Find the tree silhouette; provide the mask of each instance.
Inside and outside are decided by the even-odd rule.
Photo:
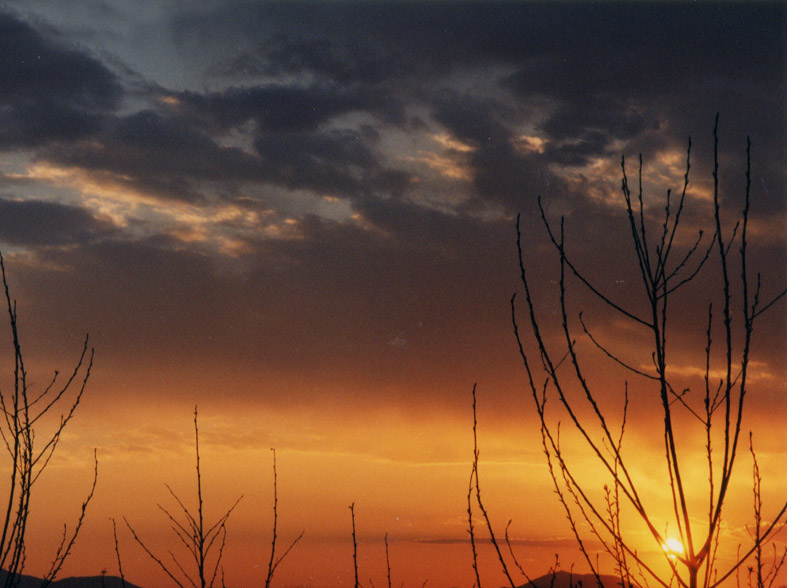
[[[142,539],[126,518],[124,520],[135,541],[154,562],[181,588],[212,588],[221,572],[221,585],[224,585],[221,563],[226,542],[226,524],[230,516],[242,498],[238,498],[232,506],[210,526],[205,522],[203,514],[204,505],[199,447],[198,410],[194,407],[194,422],[196,465],[197,503],[196,512],[190,510],[167,484],[166,488],[177,503],[183,516],[179,519],[169,510],[159,505],[181,545],[187,549],[193,568],[190,572],[188,566],[182,563],[171,549],[169,553],[170,564],[154,553]],[[278,477],[275,448],[271,448],[273,459],[273,511],[271,549],[264,586],[270,588],[276,571],[278,567],[304,535],[304,530],[291,542],[283,552],[277,554],[278,528]],[[125,584],[117,536],[115,532],[115,547],[120,576]]]
[[[193,419],[195,438],[197,503],[195,511],[190,510],[167,484],[166,488],[179,507],[183,518],[176,517],[171,511],[160,505],[157,505],[167,519],[180,544],[184,546],[188,552],[194,569],[189,571],[186,564],[182,563],[171,549],[169,553],[172,564],[166,563],[149,548],[139,536],[128,520],[124,518],[127,526],[136,542],[153,561],[181,588],[188,586],[195,588],[213,588],[221,568],[221,563],[226,541],[226,524],[231,514],[242,498],[240,496],[231,507],[211,525],[205,521],[199,446],[198,410],[195,406]]]
[[[13,588],[19,584],[25,565],[27,545],[27,532],[33,492],[36,483],[49,464],[58,445],[64,430],[73,417],[84,393],[93,363],[94,351],[90,348],[86,337],[79,357],[72,371],[63,382],[57,371],[42,391],[34,393],[30,386],[21,343],[16,303],[10,293],[4,261],[0,253],[0,267],[14,357],[14,366],[11,386],[0,389],[0,408],[3,417],[0,421],[0,435],[10,460],[8,487],[0,532],[0,568],[6,572],[3,578],[4,588]],[[42,579],[42,585],[46,586],[54,580],[69,555],[83,524],[87,508],[94,494],[97,480],[97,461],[94,451],[94,474],[91,488],[81,507],[81,511],[73,530],[64,525],[60,543],[56,550],[49,570]],[[58,422],[51,433],[42,433],[42,420],[61,412]]]
[[[274,575],[277,568],[303,536],[306,531],[302,531],[289,545],[282,554],[277,556],[276,550],[278,535],[278,474],[276,464],[276,455],[275,448],[271,448],[273,459],[273,515],[272,528],[271,551],[265,583],[265,588],[271,588]]]
[[[539,198],[541,218],[559,262],[559,318],[561,334],[559,344],[547,337],[524,259],[520,226],[517,218],[517,243],[529,338],[526,342],[516,307],[516,294],[511,298],[512,322],[529,389],[540,420],[541,439],[554,487],[587,563],[601,584],[598,559],[593,557],[587,539],[595,539],[614,562],[615,572],[624,587],[653,581],[664,587],[713,588],[729,578],[745,563],[753,559],[757,586],[773,581],[781,564],[778,556],[769,573],[763,574],[762,547],[785,524],[786,502],[768,519],[762,515],[759,472],[753,448],[754,466],[755,521],[751,544],[740,550],[734,562],[721,569],[718,554],[723,513],[730,494],[734,467],[742,441],[744,408],[749,391],[751,341],[756,322],[786,294],[787,289],[765,300],[759,274],[752,280],[748,260],[748,231],[751,179],[751,142],[747,139],[746,187],[740,217],[731,230],[723,222],[719,195],[718,114],[714,125],[713,208],[712,235],[707,239],[701,231],[686,244],[681,226],[687,204],[691,148],[689,139],[683,187],[676,199],[668,190],[660,221],[643,202],[642,159],[640,155],[638,189],[633,193],[622,158],[622,187],[630,241],[639,272],[639,291],[629,288],[623,300],[608,295],[577,265],[565,238],[563,218],[558,227],[549,221]],[[669,545],[633,467],[636,457],[622,448],[629,406],[629,381],[621,387],[622,419],[617,427],[603,403],[601,390],[590,384],[590,363],[577,347],[580,337],[592,345],[602,357],[632,374],[640,401],[648,394],[657,399],[663,424],[664,461],[672,512],[670,523],[678,530],[680,544]],[[673,324],[674,294],[691,289],[696,300],[708,300],[703,392],[679,386],[671,369],[675,361],[670,336],[686,326]],[[649,336],[648,360],[635,364],[595,336],[581,312],[576,320],[569,311],[569,279],[576,279],[594,299]],[[558,413],[562,413],[594,458],[606,480],[601,498],[594,492],[601,482],[588,483],[579,473],[576,461],[563,449]],[[702,434],[704,461],[707,473],[705,506],[698,510],[691,499],[687,481],[687,439],[698,427]],[[634,543],[623,520],[629,510],[644,526],[670,570],[668,578],[658,572],[653,558],[645,555]],[[716,291],[709,291],[697,277],[700,271],[709,271],[713,265],[720,278]],[[719,329],[713,298],[721,302],[721,335]],[[713,375],[719,367],[722,375],[717,381]],[[558,403],[553,412],[549,400]]]

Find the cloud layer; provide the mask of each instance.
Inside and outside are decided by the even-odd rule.
[[[438,554],[413,572],[458,555],[465,529],[470,390],[479,382],[479,419],[495,510],[523,521],[521,546],[548,554],[565,546],[564,536],[550,527],[562,514],[509,499],[550,493],[539,445],[511,326],[510,296],[518,286],[515,217],[521,213],[523,251],[547,344],[561,345],[558,261],[543,225],[538,198],[553,229],[565,218],[566,249],[600,289],[633,313],[645,308],[620,190],[622,154],[631,185],[638,184],[638,154],[643,153],[644,213],[650,235],[659,234],[666,192],[680,193],[691,135],[691,182],[676,246],[685,251],[712,221],[713,122],[718,111],[721,214],[730,222],[744,205],[747,134],[752,138],[752,206],[748,231],[752,277],[761,270],[763,301],[780,291],[785,268],[785,5],[776,3],[259,2],[204,0],[194,2],[90,0],[72,4],[10,0],[0,14],[0,241],[32,370],[41,381],[89,334],[98,352],[82,430],[77,423],[62,449],[72,457],[101,443],[109,488],[124,489],[138,472],[151,505],[159,476],[192,479],[190,413],[196,403],[204,420],[206,456],[213,450],[222,492],[235,499],[238,478],[256,490],[271,485],[254,467],[272,444],[282,448],[297,524],[320,520],[302,566],[330,557],[322,572],[332,574],[348,499],[366,501],[370,533],[391,528],[414,552]],[[782,305],[758,324],[750,377],[752,422],[757,422],[763,469],[784,455],[773,415],[787,407],[783,392],[786,315]],[[670,310],[676,326],[667,333],[675,378],[702,390],[707,306],[698,296],[678,293]],[[645,371],[652,365],[647,335],[588,297],[579,284],[571,283],[570,321],[582,310],[593,335]],[[623,377],[584,339],[578,343],[603,405],[619,414]],[[647,399],[631,404],[631,448],[649,458],[655,423]],[[261,527],[258,502],[249,506],[240,531],[250,537]],[[702,293],[719,291],[720,276],[705,270],[696,279]],[[642,473],[646,490],[658,497],[656,474],[649,465]],[[631,397],[647,398],[649,381],[630,380]],[[102,514],[117,516],[117,494],[106,493]],[[133,516],[147,517],[140,500]],[[93,544],[111,548],[104,535]]]
[[[384,358],[400,351],[423,358],[418,369],[429,381],[441,371],[428,365],[477,353],[480,344],[502,345],[506,294],[514,287],[513,216],[522,212],[528,250],[537,251],[543,237],[535,199],[542,195],[549,215],[565,214],[588,262],[617,246],[619,155],[645,153],[647,203],[680,186],[688,134],[693,135],[696,194],[707,194],[712,120],[721,111],[722,195],[725,201],[741,194],[744,132],[754,136],[755,203],[751,222],[765,228],[751,236],[757,247],[781,248],[784,222],[783,110],[783,7],[777,5],[586,5],[401,3],[393,4],[205,4],[188,11],[163,5],[157,25],[168,48],[153,66],[141,47],[108,44],[100,32],[103,24],[129,40],[143,23],[118,24],[122,8],[109,4],[78,27],[39,7],[3,14],[2,147],[6,155],[2,240],[31,271],[30,285],[63,280],[63,288],[41,298],[40,306],[66,309],[123,349],[153,326],[128,309],[160,305],[166,333],[192,340],[204,355],[216,352],[211,340],[271,368],[311,372],[324,362],[340,373],[361,370],[368,386],[391,378]],[[701,199],[686,222],[707,224],[708,202]],[[106,308],[106,322],[93,318],[89,299]],[[180,353],[182,342],[162,336],[156,343]],[[167,72],[183,63],[185,68],[167,87]],[[399,350],[385,343],[406,340]],[[104,296],[127,303],[109,305]]]

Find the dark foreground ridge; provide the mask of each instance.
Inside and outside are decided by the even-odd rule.
[[[544,575],[520,586],[519,588],[598,588],[598,580],[594,574],[573,574],[567,571],[558,571]],[[620,588],[620,578],[612,575],[600,575],[599,577],[603,584],[603,588]]]
[[[559,571],[554,574],[550,573],[535,579],[531,582],[522,585],[518,588],[598,588],[597,578],[592,574],[575,574],[565,571]],[[106,575],[104,576],[70,577],[52,582],[49,586],[53,588],[123,588],[124,585],[120,577]],[[17,588],[40,588],[42,584],[42,578],[22,574]],[[604,588],[620,588],[620,580],[617,576],[607,575],[600,575]],[[0,570],[0,584],[4,584],[7,574],[6,570]],[[126,581],[125,588],[141,588],[136,585]]]
[[[52,588],[124,588],[141,588],[127,581],[124,584],[120,577],[106,575],[100,576],[76,577],[71,577],[53,581],[48,585]],[[40,588],[43,581],[41,578],[22,574],[20,577],[18,588]],[[4,584],[7,576],[6,570],[0,570],[0,584]]]

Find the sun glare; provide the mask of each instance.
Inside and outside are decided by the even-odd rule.
[[[684,554],[684,549],[682,544],[680,540],[673,537],[671,537],[666,539],[662,547],[667,554],[670,559],[676,559],[680,555]]]

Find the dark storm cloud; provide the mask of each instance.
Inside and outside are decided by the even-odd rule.
[[[472,239],[471,234],[478,229],[477,221],[468,220],[456,215],[447,215],[440,212],[398,199],[366,199],[357,203],[358,210],[369,220],[392,237],[390,241],[405,249],[416,251],[422,250],[430,255],[446,254],[450,258],[456,257]]]
[[[657,6],[511,3],[224,4],[211,10],[176,13],[170,26],[185,49],[221,39],[245,38],[244,49],[224,66],[245,65],[234,73],[276,75],[280,82],[238,83],[218,90],[168,93],[164,87],[150,96],[172,95],[179,104],[170,108],[159,102],[151,109],[124,116],[106,113],[117,106],[121,91],[114,75],[97,60],[47,40],[29,26],[8,16],[2,20],[14,41],[0,62],[5,72],[24,71],[16,79],[19,91],[4,91],[7,107],[6,142],[44,145],[54,137],[61,143],[39,154],[61,164],[114,173],[155,195],[198,201],[201,181],[270,183],[357,198],[364,193],[402,193],[407,187],[407,174],[388,168],[374,148],[374,137],[385,125],[407,131],[406,107],[421,106],[458,138],[476,147],[470,159],[478,201],[503,202],[511,211],[522,208],[522,194],[564,189],[551,166],[582,166],[597,157],[617,157],[620,140],[642,149],[684,142],[686,134],[703,132],[716,109],[741,111],[751,103],[761,112],[779,112],[781,39],[778,27],[784,9],[770,5],[747,8],[731,5]],[[543,112],[536,132],[548,141],[542,153],[518,151],[514,144],[535,103]],[[238,129],[253,122],[253,144],[259,156],[220,144],[219,134]],[[460,79],[476,89],[478,72],[500,66],[511,72],[498,88],[491,77],[483,92],[448,89]],[[339,117],[355,114],[373,117],[367,136],[330,124]],[[765,167],[773,174],[777,163],[771,138]],[[72,142],[89,134],[92,142]],[[33,59],[35,67],[18,69]]]
[[[181,120],[147,110],[123,117],[108,117],[102,132],[93,137],[93,141],[70,145],[56,145],[41,151],[41,157],[61,164],[97,171],[108,172],[123,177],[125,183],[167,198],[173,197],[188,200],[196,200],[201,197],[198,184],[199,180],[240,180],[259,177],[258,161],[238,148],[219,146],[211,137]]]
[[[561,190],[562,183],[549,168],[548,164],[555,160],[535,152],[525,154],[517,150],[515,124],[523,115],[510,105],[489,99],[485,100],[464,94],[444,94],[434,104],[433,117],[459,139],[473,147],[469,162],[473,170],[473,183],[478,195],[483,199],[505,204],[508,210],[533,212],[535,197],[547,190]]]
[[[552,192],[562,193],[565,189],[564,182],[551,171],[549,159],[539,154],[531,154],[525,157],[515,150],[510,141],[497,143],[484,147],[473,154],[472,160],[476,168],[474,183],[479,193],[486,197],[506,204],[508,209],[527,214],[535,214],[536,197]]]
[[[418,2],[390,3],[319,3],[297,4],[280,2],[263,4],[236,3],[196,15],[185,10],[172,25],[187,46],[204,37],[222,37],[229,33],[251,40],[251,48],[237,56],[222,72],[226,75],[266,74],[279,76],[293,72],[306,72],[345,85],[358,83],[369,86],[437,71],[444,73],[455,64],[476,57],[466,51],[469,36],[494,37],[495,31],[473,25],[480,11],[478,6],[453,3],[449,6]]]
[[[760,163],[770,185],[778,184],[781,147],[771,128],[785,128],[781,102],[784,94],[782,24],[785,10],[779,5],[690,4],[682,5],[487,3],[351,3],[311,5],[242,5],[197,16],[185,16],[175,27],[185,37],[233,31],[254,40],[251,49],[236,58],[237,73],[270,75],[320,80],[316,86],[257,91],[258,102],[268,110],[258,119],[260,132],[307,128],[315,130],[333,116],[354,110],[380,115],[393,104],[420,104],[457,137],[477,147],[471,161],[478,197],[520,206],[521,192],[564,189],[549,166],[582,166],[598,158],[618,159],[621,141],[635,152],[684,147],[687,135],[707,137],[716,110],[722,112],[728,133],[738,141],[746,132],[764,137]],[[527,105],[535,104],[546,114],[535,131],[548,142],[543,153],[521,153],[512,146],[519,124],[528,119]],[[458,76],[477,77],[479,71],[498,66],[513,70],[499,88],[483,86],[483,92],[445,92]],[[722,142],[722,149],[735,155],[741,146]],[[384,94],[390,98],[384,106],[373,97]],[[325,89],[342,87],[341,98]],[[224,103],[240,102],[228,92]],[[777,206],[771,198],[765,209]],[[273,136],[258,143],[274,142]]]
[[[780,151],[774,127],[784,131],[784,6],[777,3],[765,4],[695,3],[677,4],[646,4],[569,5],[552,13],[553,21],[561,23],[566,33],[551,35],[538,55],[521,63],[517,72],[504,84],[522,99],[538,95],[549,102],[552,112],[540,128],[552,142],[545,155],[559,164],[580,165],[595,156],[610,156],[613,141],[618,140],[644,151],[685,144],[685,136],[708,136],[715,112],[721,112],[727,134],[742,138],[747,132],[766,141],[765,151]],[[775,162],[769,155],[767,165],[770,175],[776,172]],[[740,145],[721,144],[724,150],[740,149]]]
[[[505,106],[496,101],[479,99],[467,94],[450,94],[442,93],[433,102],[433,115],[436,120],[452,131],[459,139],[476,147],[480,147],[490,142],[496,142],[509,138],[509,131],[503,120],[508,113]]]
[[[392,102],[377,96],[375,92],[353,92],[330,85],[290,86],[282,84],[266,84],[244,88],[235,87],[202,95],[190,92],[177,95],[181,105],[171,114],[179,120],[213,130],[226,130],[239,127],[250,121],[254,123],[253,147],[259,155],[254,175],[258,180],[295,189],[310,189],[319,192],[336,192],[348,196],[381,191],[401,193],[407,181],[407,175],[399,171],[386,168],[372,147],[380,135],[372,126],[366,125],[358,131],[345,128],[321,129],[335,117],[356,112],[384,112],[391,116],[396,109]]]
[[[57,145],[41,151],[41,157],[62,164],[95,171],[110,172],[127,184],[164,198],[175,198],[193,201],[201,199],[200,182],[209,181],[227,184],[245,181],[274,184],[293,189],[305,189],[356,197],[361,194],[378,192],[401,193],[407,182],[407,174],[386,168],[370,146],[367,135],[348,130],[285,132],[259,131],[253,142],[256,155],[237,148],[221,146],[208,134],[184,117],[166,112],[142,111],[129,116],[108,118],[105,128],[90,141],[72,145]]]
[[[77,207],[36,200],[11,200],[0,197],[0,241],[15,245],[27,245],[44,246],[88,243],[101,238],[110,236],[117,231],[112,222],[107,219],[97,219],[85,210]]]
[[[355,112],[379,112],[389,118],[397,116],[398,107],[395,102],[370,90],[353,90],[336,85],[335,83],[303,85],[267,84],[250,87],[231,87],[221,91],[203,94],[185,92],[177,96],[184,103],[183,110],[195,117],[195,122],[204,122],[215,128],[226,129],[241,125],[250,120],[254,121],[259,132],[294,132],[313,131],[320,125],[339,115]]]
[[[212,76],[186,90],[141,85],[122,111],[117,108],[117,83],[110,74],[81,111],[78,93],[63,80],[58,103],[97,122],[51,145],[49,134],[28,138],[40,160],[107,174],[151,195],[201,203],[204,196],[232,199],[292,221],[294,239],[223,233],[243,241],[240,257],[234,260],[156,233],[162,222],[136,238],[91,240],[92,219],[63,213],[61,243],[86,239],[83,249],[50,248],[39,255],[51,265],[75,268],[57,275],[40,270],[29,286],[52,315],[67,292],[74,329],[83,323],[117,349],[117,359],[142,356],[184,364],[226,354],[257,369],[296,374],[315,381],[366,385],[367,390],[417,390],[437,386],[491,374],[507,351],[515,362],[507,303],[516,274],[514,221],[499,219],[522,210],[528,258],[543,275],[545,234],[534,203],[543,194],[553,222],[564,209],[577,213],[567,224],[571,251],[590,266],[619,269],[620,231],[626,232],[625,216],[615,216],[571,185],[568,168],[601,159],[619,162],[621,145],[630,156],[676,146],[682,153],[688,133],[694,135],[698,172],[707,169],[709,137],[715,110],[722,110],[722,147],[740,163],[740,130],[755,135],[756,172],[770,191],[758,211],[783,207],[783,150],[773,148],[783,137],[782,7],[776,6],[491,3],[220,3],[208,11],[177,14],[170,25],[197,77],[207,70]],[[268,206],[266,192],[273,185],[277,204],[291,190],[341,198],[369,224],[327,221],[305,205]],[[422,154],[444,157],[472,179],[446,182],[431,167],[416,184]],[[96,80],[103,65],[73,51],[66,72],[81,62]],[[30,104],[43,106],[47,92],[42,82]],[[471,148],[435,142],[437,133]],[[403,332],[407,350],[388,344]],[[25,30],[53,52],[63,50]],[[450,203],[438,209],[429,205],[430,197]],[[537,290],[550,288],[549,279],[535,280]],[[3,98],[18,111],[23,98]],[[612,292],[626,299],[628,284]],[[34,217],[58,218],[54,210]],[[544,141],[531,146],[524,135]],[[26,232],[16,242],[34,241]]]
[[[343,130],[325,132],[288,134],[261,134],[255,140],[255,146],[261,158],[261,172],[266,180],[292,188],[307,188],[322,192],[332,192],[355,197],[361,194],[392,190],[400,192],[407,181],[406,175],[385,169],[379,162],[377,157],[365,143],[359,133]]]
[[[174,11],[170,27],[182,48],[203,56],[220,46],[214,66],[224,67],[212,90],[150,91],[151,104],[132,114],[115,113],[121,91],[116,78],[101,63],[84,54],[59,47],[16,19],[3,19],[23,42],[10,55],[49,55],[47,63],[67,62],[55,72],[33,68],[19,80],[35,98],[23,102],[20,94],[2,94],[10,109],[6,135],[40,146],[57,136],[59,144],[38,151],[38,157],[61,164],[114,174],[128,184],[160,197],[200,201],[207,182],[230,197],[242,181],[350,198],[357,210],[377,207],[366,198],[407,193],[410,176],[385,160],[377,142],[387,130],[412,132],[411,107],[475,149],[466,158],[474,181],[471,202],[459,213],[475,211],[489,201],[510,211],[532,211],[535,195],[569,190],[560,171],[602,158],[618,159],[621,144],[635,152],[685,146],[685,135],[708,135],[714,112],[721,109],[726,131],[737,141],[742,128],[764,137],[759,155],[764,184],[776,193],[784,180],[780,165],[783,146],[773,128],[783,129],[783,7],[776,5],[689,4],[673,5],[409,2],[401,3],[223,3],[207,10]],[[520,149],[516,143],[525,128],[545,141],[542,149]],[[225,144],[226,133],[242,133],[254,152]],[[777,210],[783,203],[772,195],[760,210]],[[739,146],[724,141],[721,148],[740,151]],[[3,56],[4,71],[15,60]],[[89,134],[92,141],[72,141]]]
[[[94,133],[102,125],[102,113],[113,109],[118,103],[121,96],[121,88],[114,75],[99,61],[80,52],[59,46],[45,38],[29,25],[10,15],[0,13],[0,115],[0,145],[7,147],[21,146],[27,147],[43,145],[52,140],[71,141]]]
[[[310,72],[345,85],[355,83],[370,85],[428,75],[446,75],[469,66],[499,63],[527,67],[531,74],[529,90],[559,96],[585,94],[590,87],[626,95],[668,91],[666,87],[710,74],[740,76],[759,82],[769,81],[781,65],[783,7],[776,3],[764,4],[699,3],[685,4],[568,3],[452,2],[448,4],[429,2],[268,4],[228,3],[208,13],[184,13],[172,24],[181,38],[195,40],[231,34],[257,40],[240,59],[257,61],[261,73],[284,74]],[[526,78],[516,78],[519,84],[528,84]]]

